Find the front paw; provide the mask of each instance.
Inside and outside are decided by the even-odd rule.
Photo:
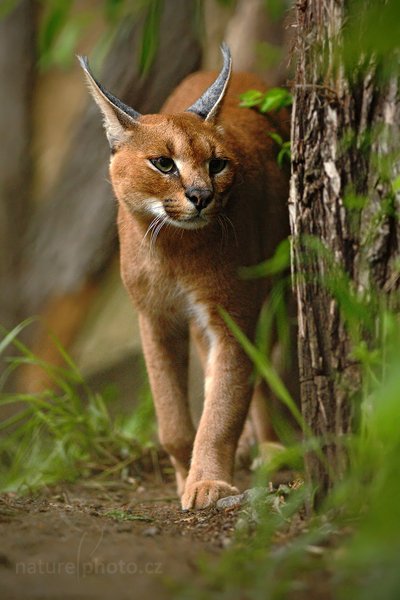
[[[181,499],[182,510],[199,509],[204,509],[216,503],[218,499],[229,496],[238,494],[239,492],[237,488],[221,480],[205,480],[192,483],[187,483],[186,487]]]

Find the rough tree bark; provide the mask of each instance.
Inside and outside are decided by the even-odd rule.
[[[352,429],[352,402],[360,389],[361,370],[351,353],[352,348],[350,335],[326,277],[333,265],[348,274],[351,288],[358,294],[374,289],[390,292],[398,287],[398,269],[395,264],[399,257],[400,226],[399,222],[400,196],[391,187],[400,170],[398,149],[400,114],[398,70],[383,81],[378,78],[379,61],[372,55],[361,55],[351,71],[346,69],[341,52],[347,29],[354,18],[361,19],[363,14],[350,15],[347,0],[298,0],[297,5],[297,38],[295,52],[297,65],[292,123],[292,173],[290,199],[290,218],[292,234],[292,262],[298,307],[299,335],[298,339],[302,410],[304,418],[314,435],[323,440],[323,451],[329,465],[328,470],[313,452],[307,456],[307,476],[318,485],[321,497],[346,468],[346,454],[341,441]],[[316,236],[326,251],[311,251],[306,236]],[[349,196],[368,199],[357,207],[346,201]],[[369,9],[370,2],[358,3],[359,12]]]

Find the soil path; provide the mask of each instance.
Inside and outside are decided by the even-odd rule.
[[[10,494],[0,495],[0,599],[5,600],[38,599],[64,600],[75,599],[118,600],[146,598],[161,600],[176,597],[178,581],[191,582],[194,586],[198,572],[197,561],[200,556],[217,557],[232,536],[237,516],[236,510],[220,511],[215,509],[185,513],[180,510],[173,483],[156,483],[153,476],[133,491],[128,485],[119,484],[112,489],[102,487],[96,488],[79,485],[62,486],[30,496],[20,497]]]

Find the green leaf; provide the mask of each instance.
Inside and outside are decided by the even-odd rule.
[[[239,95],[240,102],[239,106],[244,107],[253,107],[258,105],[262,101],[264,97],[263,93],[257,90],[249,90]]]
[[[282,146],[283,144],[283,139],[278,133],[274,132],[268,132],[269,137],[275,141],[279,146]]]
[[[260,111],[264,113],[266,112],[270,112],[274,110],[279,110],[283,108],[292,104],[292,97],[290,93],[286,89],[282,88],[271,88],[264,96],[264,98],[260,105]]]
[[[291,159],[290,145],[289,147],[284,144],[288,143],[284,143],[282,147],[278,154],[277,158],[277,162],[280,168],[281,167],[282,167],[285,160],[287,160],[289,163]]]
[[[274,132],[269,132],[268,134],[277,144],[281,148],[277,156],[277,163],[281,168],[286,159],[289,163],[291,159],[291,141],[286,141],[284,142],[282,137],[278,134]]]
[[[285,88],[273,88],[265,93],[263,93],[257,90],[249,90],[240,95],[240,106],[245,107],[250,107],[259,106],[259,110],[264,113],[274,110],[278,110],[284,107],[292,104],[292,95]]]

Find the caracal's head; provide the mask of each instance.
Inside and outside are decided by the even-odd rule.
[[[198,229],[219,218],[223,212],[234,179],[235,159],[224,143],[224,132],[218,125],[218,112],[228,84],[231,71],[231,59],[229,49],[224,45],[222,49],[224,60],[223,68],[215,81],[192,106],[182,113],[175,114],[141,115],[108,92],[95,79],[89,69],[87,59],[80,58],[92,95],[103,113],[104,123],[112,154],[110,170],[113,185],[117,198],[126,205],[132,213],[187,229]]]

